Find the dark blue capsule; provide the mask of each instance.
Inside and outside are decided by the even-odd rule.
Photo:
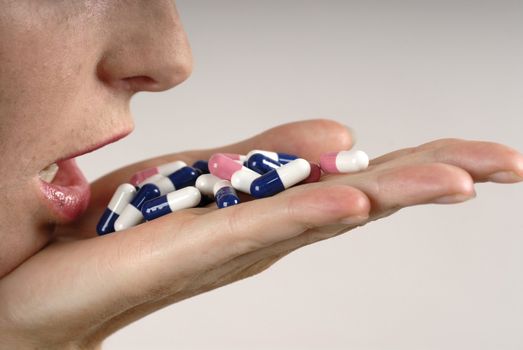
[[[202,174],[201,170],[197,169],[193,167],[186,166],[167,176],[172,183],[176,190],[186,187],[190,186],[194,186],[197,178]]]
[[[161,191],[159,187],[151,183],[150,183],[141,187],[140,189],[130,204],[132,205],[140,211],[143,206],[143,204],[147,201],[160,196],[162,195]]]
[[[235,191],[232,187],[222,187],[216,192],[215,196],[215,200],[218,207],[219,208],[224,208],[232,206],[240,203],[240,201]]]
[[[247,167],[251,169],[262,175],[274,169],[279,168],[282,164],[264,155],[259,153],[255,153],[248,158],[247,163]]]
[[[285,190],[284,184],[282,183],[276,168],[266,173],[253,181],[250,188],[250,192],[253,197],[258,198],[263,198],[271,196],[281,192]]]
[[[286,164],[290,162],[299,158],[300,157],[291,154],[283,153],[279,153],[278,151],[278,162],[282,165]]]
[[[204,160],[198,160],[191,166],[194,168],[199,169],[202,173],[203,174],[209,174],[208,162]]]
[[[204,207],[208,205],[209,204],[214,202],[214,199],[205,195],[202,194],[200,202],[197,206],[198,207]]]
[[[105,210],[98,223],[96,228],[98,235],[103,235],[114,232],[115,231],[114,224],[120,215],[114,212],[109,209],[105,209]]]
[[[150,200],[146,202],[141,210],[145,220],[150,221],[167,214],[172,213],[172,211],[170,207],[167,199],[167,195],[163,195],[165,196],[158,197]]]

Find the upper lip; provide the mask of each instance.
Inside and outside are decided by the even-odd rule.
[[[55,162],[59,162],[65,160],[74,158],[94,151],[107,145],[117,141],[123,138],[129,134],[133,130],[127,130],[129,131],[124,131],[114,135],[109,138],[91,145],[81,150],[73,152],[67,155],[56,160]]]

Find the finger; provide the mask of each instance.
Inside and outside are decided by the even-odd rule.
[[[30,324],[30,317],[34,312],[51,317],[58,312],[64,316],[64,333],[69,336],[79,329],[92,326],[91,324],[78,324],[83,320],[110,319],[133,307],[197,287],[199,276],[226,263],[236,257],[296,236],[311,228],[339,222],[345,218],[367,216],[370,208],[368,199],[361,191],[344,185],[314,184],[292,189],[277,196],[220,210],[191,210],[179,212],[133,228],[123,233],[49,246],[28,260],[14,272],[2,280],[0,290],[2,305],[14,305],[10,312]],[[59,306],[34,297],[36,289],[41,296],[54,295],[53,300],[60,300]],[[16,296],[18,303],[12,303],[5,296]],[[204,215],[198,215],[203,211],[210,211]],[[65,304],[68,310],[60,309]]]
[[[400,166],[396,168],[377,170],[366,173],[355,174],[347,176],[326,177],[324,181],[331,181],[335,183],[343,183],[360,189],[370,198],[372,207],[371,217],[381,217],[404,207],[421,204],[432,203],[452,203],[461,201],[475,196],[473,180],[467,172],[460,168],[451,165],[440,163],[432,163],[430,164],[419,164]]]
[[[441,147],[446,145],[464,141],[459,139],[453,138],[446,138],[433,141],[414,147],[407,148],[394,151],[381,156],[374,159],[369,162],[369,166],[373,166],[388,162],[410,155],[414,153],[418,153],[424,151]]]
[[[407,151],[403,154],[396,154],[396,158],[391,156],[387,162],[383,161],[374,163],[375,166],[391,168],[399,166],[403,164],[418,164],[434,162],[440,162],[456,166],[461,168],[468,172],[473,178],[475,182],[483,182],[490,181],[500,183],[511,183],[518,182],[523,180],[523,156],[519,152],[504,145],[490,142],[455,140],[440,140],[443,142],[434,142],[423,146],[413,151]]]

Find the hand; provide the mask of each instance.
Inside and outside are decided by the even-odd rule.
[[[252,149],[269,149],[296,154],[311,160],[318,160],[321,153],[334,150],[349,149],[353,140],[347,129],[334,122],[319,120],[295,123],[277,127],[246,141],[218,149],[187,152],[165,156],[132,165],[109,174],[94,183],[91,206],[80,222],[58,228],[54,242],[28,260],[0,281],[0,345],[12,348],[41,348],[96,347],[106,337],[120,328],[162,307],[263,271],[279,259],[300,247],[334,236],[388,215],[404,207],[429,203],[457,203],[475,196],[474,182],[490,181],[508,183],[520,181],[523,177],[523,155],[500,144],[456,140],[440,140],[417,147],[393,152],[373,160],[366,171],[355,174],[325,176],[320,183],[297,186],[273,197],[244,203],[227,209],[199,208],[181,211],[119,233],[96,237],[95,230],[96,223],[116,187],[139,169],[179,159],[191,163],[198,159],[207,159],[214,152],[245,153]]]

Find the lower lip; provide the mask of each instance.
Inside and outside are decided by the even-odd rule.
[[[57,162],[59,169],[52,184],[40,180],[41,188],[46,204],[55,215],[56,219],[61,222],[66,222],[75,220],[85,211],[89,203],[90,195],[90,186],[73,158]]]

